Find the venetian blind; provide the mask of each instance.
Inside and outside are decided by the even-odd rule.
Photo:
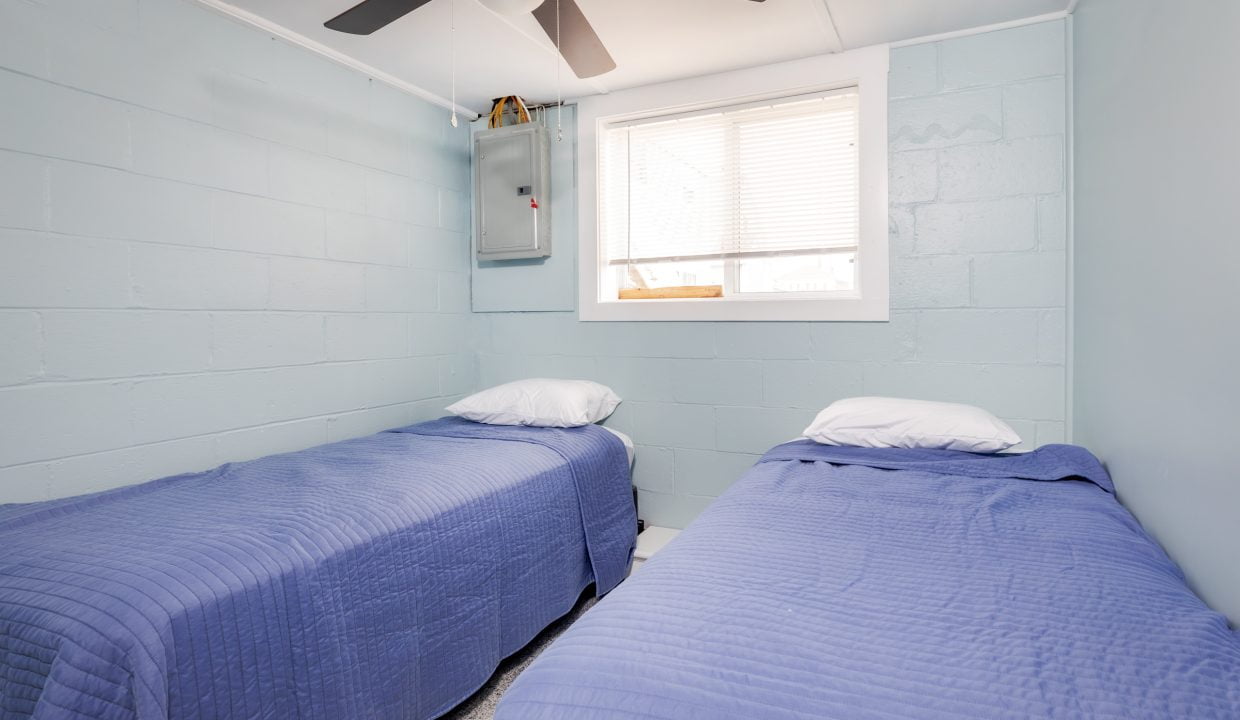
[[[600,145],[600,194],[601,246],[608,264],[807,253],[855,248],[859,238],[859,98],[855,88],[843,91],[614,124],[603,127]]]

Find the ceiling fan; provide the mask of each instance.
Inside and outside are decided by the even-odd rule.
[[[561,55],[578,78],[589,78],[608,72],[617,66],[575,0],[479,0],[483,5],[502,14],[532,13],[544,31],[558,45]],[[432,0],[365,0],[325,23],[326,28],[342,32],[368,36]],[[758,3],[766,0],[751,0]],[[557,42],[557,24],[559,37]]]

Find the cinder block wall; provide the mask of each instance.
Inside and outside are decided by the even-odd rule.
[[[439,415],[445,402],[473,388],[476,360],[469,343],[468,270],[468,133],[450,128],[446,112],[183,0],[120,0],[96,3],[0,1],[0,503],[70,495],[321,443]]]
[[[891,216],[893,314],[891,323],[577,323],[574,313],[469,313],[467,130],[450,131],[444,112],[181,0],[74,5],[0,1],[0,233],[0,503],[68,495],[320,443],[439,415],[445,403],[479,385],[532,376],[577,376],[611,383],[627,400],[609,424],[631,433],[640,445],[636,470],[644,517],[658,525],[684,526],[769,446],[795,436],[819,408],[840,397],[865,393],[963,401],[985,405],[1013,423],[1030,445],[1063,440],[1065,380],[1064,24],[1057,22],[895,50],[891,78]]]
[[[499,313],[480,315],[480,374],[484,385],[529,376],[568,376],[597,379],[614,387],[627,400],[607,424],[632,434],[639,445],[635,469],[643,517],[656,524],[682,528],[769,447],[797,436],[818,409],[843,396],[878,394],[975,403],[1009,420],[1030,446],[1064,440],[1066,259],[1065,166],[1065,24],[1057,21],[896,50],[892,54],[890,86],[890,236],[892,247],[892,322],[886,323],[578,323],[575,313]]]

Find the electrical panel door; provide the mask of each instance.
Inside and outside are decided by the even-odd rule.
[[[547,130],[536,122],[476,132],[474,143],[475,202],[476,206],[475,246],[479,260],[501,260],[548,257],[551,253],[550,210],[549,144]]]

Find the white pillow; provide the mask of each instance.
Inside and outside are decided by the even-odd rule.
[[[884,397],[859,397],[839,400],[820,412],[802,436],[823,444],[881,448],[926,448],[958,450],[979,453],[997,453],[1020,443],[1021,439],[1011,427],[987,411],[970,405]]]
[[[595,423],[610,416],[621,400],[609,387],[585,380],[525,379],[493,387],[465,398],[447,407],[448,412],[476,422],[499,425],[521,425],[545,427],[576,427]]]

